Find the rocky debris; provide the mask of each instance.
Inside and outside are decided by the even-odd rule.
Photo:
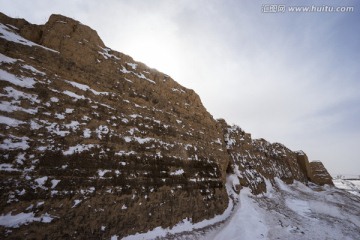
[[[290,150],[280,143],[274,143],[272,144],[263,139],[252,139],[250,134],[245,132],[239,126],[230,126],[221,118],[219,122],[222,126],[226,147],[230,157],[231,167],[239,177],[241,186],[246,186],[251,188],[254,194],[262,193],[266,191],[266,181],[273,182],[276,177],[288,183],[291,183],[295,180],[303,182],[307,182],[306,173],[301,168],[297,160],[297,153]]]
[[[296,151],[297,157],[297,161],[299,165],[300,169],[304,174],[307,178],[309,180],[311,180],[312,176],[311,168],[310,167],[308,158],[306,154],[302,151],[298,151],[297,153]]]
[[[334,185],[332,181],[332,178],[324,166],[320,161],[317,161],[309,162],[307,155],[302,151],[298,151],[297,154],[297,159],[299,166],[301,170],[307,178],[310,181],[319,185],[323,185],[327,184],[330,185]]]
[[[312,182],[319,185],[323,185],[327,184],[330,185],[334,185],[332,179],[331,175],[328,172],[322,162],[318,161],[311,161],[309,165],[311,172],[312,173],[310,178],[311,182]]]
[[[52,15],[46,25],[33,25],[22,19],[12,19],[0,13],[0,130],[0,196],[0,238],[48,238],[53,239],[76,238],[108,238],[113,235],[121,237],[138,232],[145,232],[158,226],[171,227],[185,219],[195,223],[222,214],[229,204],[229,197],[225,187],[229,174],[241,180],[234,188],[239,191],[241,186],[249,186],[254,193],[265,192],[267,183],[278,177],[287,182],[295,180],[306,182],[308,177],[301,168],[296,153],[277,143],[272,144],[262,139],[256,140],[236,126],[228,126],[224,120],[215,121],[203,106],[199,97],[195,92],[180,85],[170,77],[105,46],[95,31],[72,19],[59,15]]]

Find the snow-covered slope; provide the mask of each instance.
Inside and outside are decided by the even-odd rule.
[[[333,179],[333,182],[334,184],[337,188],[345,190],[351,193],[360,197],[360,179],[344,179],[336,178],[338,179]]]
[[[360,239],[360,198],[338,189],[329,186],[321,187],[314,185],[306,186],[300,182],[296,182],[291,185],[285,185],[281,180],[277,180],[277,186],[265,195],[254,196],[247,191],[241,191],[240,196],[240,202],[237,209],[232,217],[227,224],[209,233],[204,239],[240,239],[244,240],[263,239],[353,239]]]
[[[193,225],[193,232],[191,226],[186,226],[187,233],[177,234],[175,230],[167,230],[168,234],[166,237],[166,231],[157,232],[162,239],[188,239],[207,240],[211,239],[218,240],[237,240],[274,239],[301,240],[304,239],[321,240],[325,239],[332,240],[344,239],[353,240],[360,239],[360,198],[344,191],[331,186],[325,186],[321,187],[317,185],[311,184],[307,186],[299,182],[295,182],[289,186],[279,179],[277,179],[274,188],[267,184],[268,190],[265,194],[253,195],[248,188],[242,189],[237,197],[237,203],[230,217],[224,223],[214,226],[198,230]],[[152,231],[147,234],[135,235],[127,239],[154,239],[156,231]],[[180,228],[185,224],[177,226]],[[117,239],[115,235],[113,239]]]

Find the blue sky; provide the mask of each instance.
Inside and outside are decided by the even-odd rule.
[[[360,2],[355,0],[279,0],[238,1],[234,0],[154,0],[150,1],[142,0],[125,1],[117,0],[94,1],[90,0],[56,1],[35,0],[31,1],[11,0],[0,0],[0,10],[7,15],[24,18],[33,23],[42,24],[46,22],[51,13],[59,13],[76,19],[96,30],[107,46],[130,56],[171,76],[178,82],[186,87],[194,89],[200,96],[204,105],[215,118],[225,118],[229,123],[238,125],[248,132],[255,138],[264,138],[271,142],[280,142],[294,150],[305,150],[310,160],[321,160],[332,174],[360,174],[360,158],[358,152],[360,145],[360,8]],[[288,6],[354,6],[354,12],[350,13],[321,12],[313,13],[262,13],[262,5],[280,3]]]

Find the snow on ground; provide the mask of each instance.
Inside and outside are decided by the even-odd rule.
[[[48,179],[48,178],[47,176],[43,176],[45,177],[38,178],[34,180],[40,188],[47,189],[44,185]]]
[[[93,94],[98,95],[109,95],[109,92],[99,92],[89,87],[88,85],[82,84],[75,82],[67,80],[64,81],[71,85],[75,87],[84,91],[90,90]]]
[[[333,182],[334,184],[337,188],[345,190],[351,193],[360,197],[360,179],[351,179],[353,180],[345,179],[334,179]]]
[[[327,186],[321,188],[312,184],[308,187],[301,183],[297,182],[291,185],[284,184],[281,180],[277,179],[276,184],[279,191],[272,191],[271,195],[267,194],[255,196],[247,192],[247,189],[243,189],[240,194],[240,202],[232,217],[225,226],[209,232],[203,239],[237,239],[241,240],[262,239],[353,239],[360,239],[360,199],[336,188]]]
[[[75,202],[74,203],[72,207],[73,208],[79,205],[82,201],[82,200],[77,199],[73,201]]]
[[[64,156],[65,155],[71,155],[75,153],[81,153],[81,152],[90,150],[90,149],[98,146],[95,144],[77,144],[76,146],[72,146],[68,149],[65,151],[63,151]]]
[[[128,65],[134,70],[136,70],[138,64],[134,63],[125,63]]]
[[[32,222],[39,222],[48,223],[52,221],[53,217],[48,214],[47,213],[39,217],[35,217],[35,214],[32,212],[28,213],[20,213],[13,215],[10,212],[6,215],[0,215],[0,225],[3,226],[8,227],[12,227],[16,228],[22,225],[31,223]]]
[[[0,63],[13,63],[17,61],[17,59],[11,58],[0,53]]]
[[[120,68],[119,71],[125,74],[127,74],[131,73],[140,79],[143,79],[153,84],[156,84],[156,82],[148,78],[142,73],[138,73],[131,71],[127,70],[123,65],[121,70]]]
[[[262,214],[258,206],[256,206],[255,200],[251,199],[251,194],[249,189],[243,189],[240,193],[240,203],[231,218],[227,222],[221,229],[220,231],[215,231],[215,235],[209,234],[206,239],[222,240],[227,239],[266,239],[268,230],[268,227],[263,220]]]
[[[36,74],[44,76],[46,75],[44,72],[40,71],[32,66],[28,65],[23,65],[22,68],[29,70],[34,74],[36,75]]]
[[[25,124],[27,123],[16,119],[4,116],[1,116],[0,114],[0,124],[4,124],[9,126],[16,127],[21,124]]]
[[[20,87],[29,88],[34,88],[34,84],[36,83],[34,79],[26,77],[19,77],[4,70],[0,69],[0,80],[6,81]]]
[[[91,130],[87,128],[86,127],[83,131],[83,137],[86,138],[90,138],[91,136]]]
[[[224,239],[229,240],[279,239],[296,240],[305,239],[320,240],[327,239],[331,240],[340,239],[346,239],[351,240],[360,239],[360,198],[337,188],[328,186],[321,187],[310,183],[309,187],[297,181],[291,185],[287,185],[277,178],[274,186],[267,184],[268,188],[268,192],[256,196],[252,194],[248,188],[243,188],[235,199],[239,199],[232,211],[228,209],[231,213],[226,215],[228,218],[223,224],[218,221],[206,220],[209,225],[201,224],[201,228],[196,223],[186,220],[171,228],[166,229],[158,228],[146,233],[129,236],[124,239],[165,239],[175,239],[220,240]],[[117,239],[116,234],[111,239]],[[228,186],[233,185],[228,182]]]
[[[6,163],[2,163],[1,165],[0,163],[0,171],[8,171],[6,172],[20,171],[20,170],[13,167],[13,164]]]
[[[82,95],[74,94],[76,93],[66,90],[62,92],[64,93],[63,94],[67,95],[75,99],[76,100],[80,99],[84,99],[86,98]]]
[[[183,169],[179,169],[173,172],[170,172],[170,175],[180,175],[184,174],[184,170]]]
[[[28,40],[15,33],[10,29],[6,26],[0,23],[0,38],[6,39],[8,41],[14,42],[20,44],[30,46],[35,46],[40,47],[47,50],[58,53],[59,52],[52,49],[48,48],[47,48],[43,46],[36,44],[35,43]]]
[[[113,172],[110,170],[103,170],[99,169],[97,172],[99,177],[102,178],[103,178],[104,175],[109,172]]]
[[[19,106],[16,106],[16,102],[12,101],[12,102],[5,101],[1,101],[0,104],[0,111],[7,112],[13,112],[20,111],[25,112],[29,114],[36,114],[38,112],[38,108],[32,109],[26,109]]]
[[[58,180],[54,179],[52,180],[51,181],[52,184],[51,189],[54,189],[58,184],[61,180]]]
[[[14,99],[15,100],[24,99],[28,100],[32,103],[40,103],[40,100],[37,99],[37,95],[26,93],[15,89],[11,87],[5,87],[4,90],[7,93],[5,94],[0,94],[0,96],[3,96]]]
[[[109,53],[112,50],[109,48],[103,48],[99,46],[103,51],[102,52],[100,51],[97,52],[102,55],[105,59],[113,58],[117,60],[120,60],[120,58],[114,55]]]
[[[20,149],[25,150],[29,148],[30,147],[28,143],[29,138],[25,136],[21,137],[13,136],[14,135],[9,135],[10,138],[5,139],[4,138],[3,143],[0,144],[0,149],[5,150]],[[1,117],[0,119],[1,121]]]

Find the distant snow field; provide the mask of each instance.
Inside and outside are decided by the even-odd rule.
[[[354,179],[350,180],[346,179],[342,179],[338,178],[339,179],[333,179],[334,184],[337,188],[342,189],[348,191],[348,192],[360,197],[360,179]]]

